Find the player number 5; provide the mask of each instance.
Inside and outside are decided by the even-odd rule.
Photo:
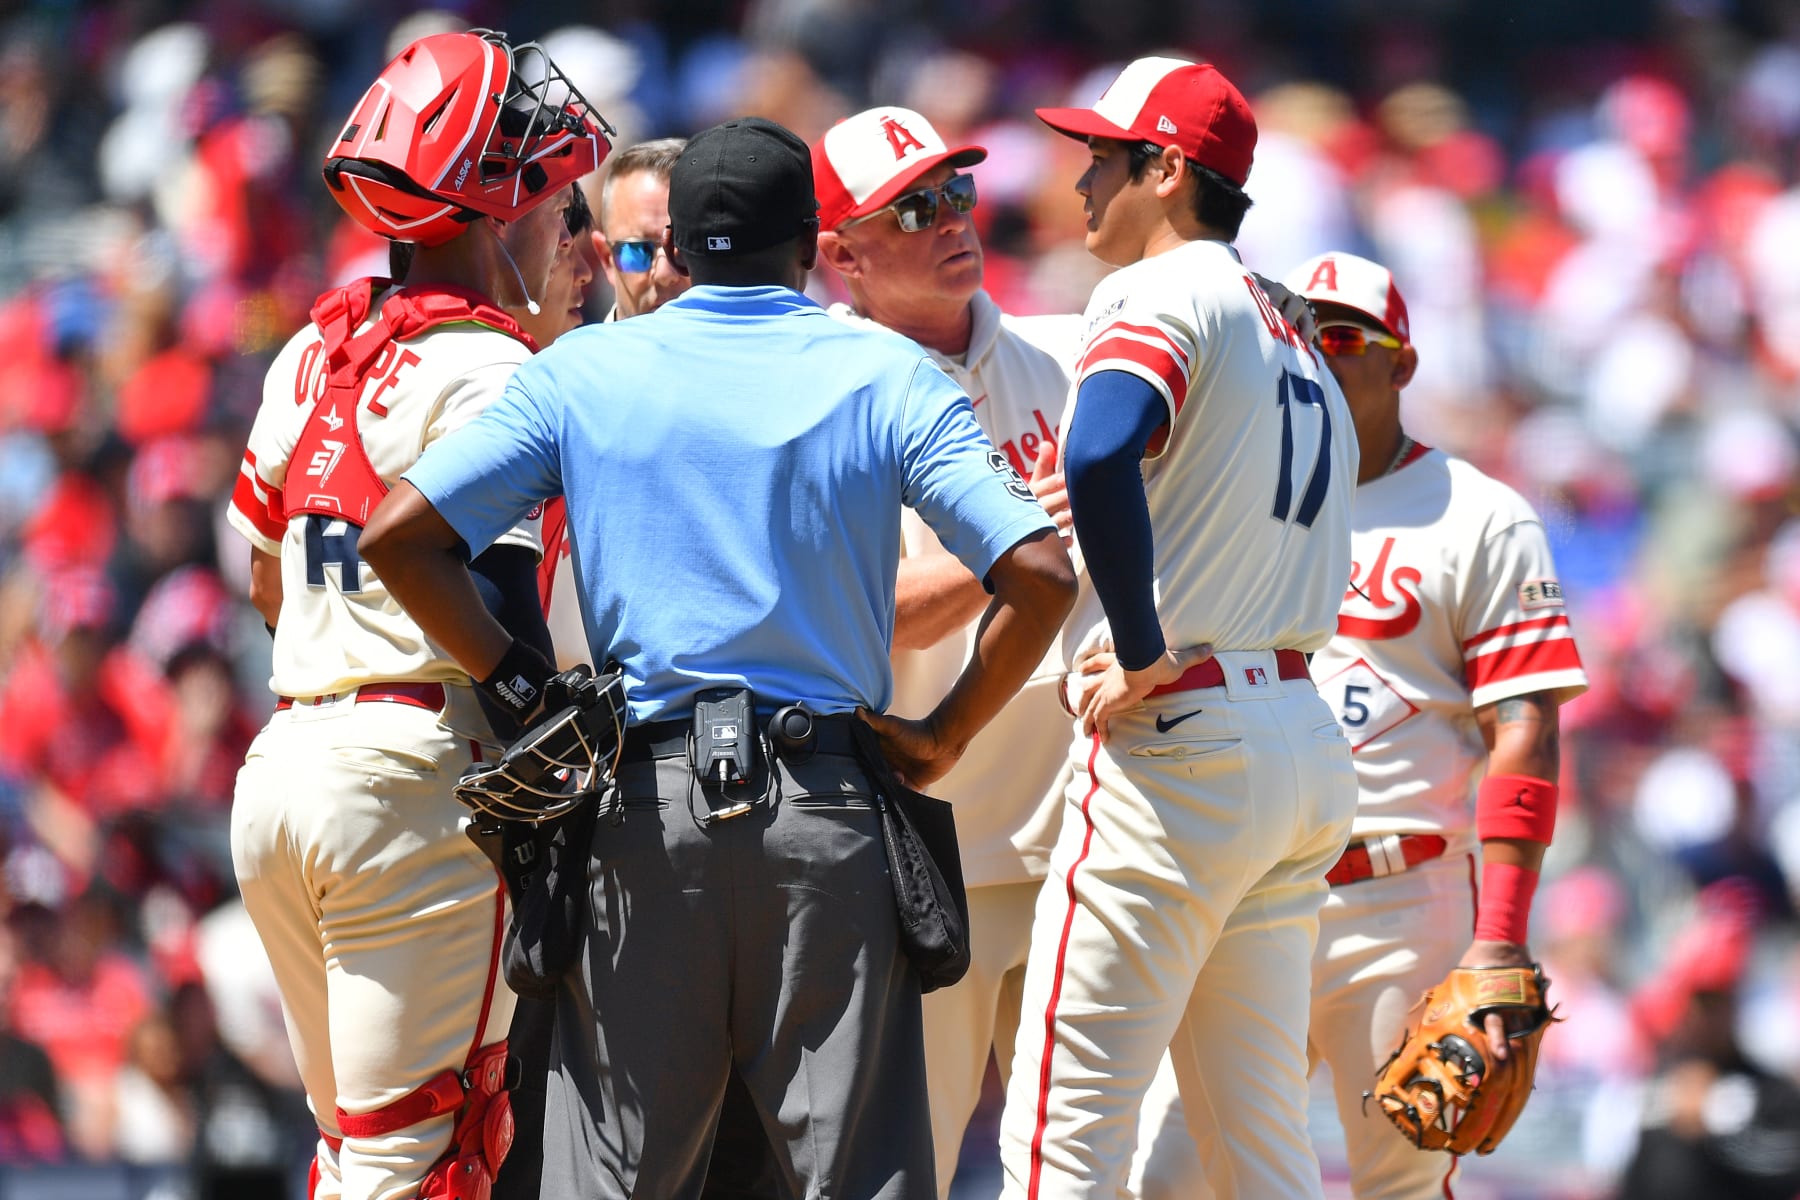
[[[1330,483],[1331,469],[1330,458],[1331,422],[1323,391],[1317,382],[1283,370],[1278,389],[1278,401],[1282,414],[1281,455],[1272,518],[1285,523],[1291,519],[1303,528],[1311,528],[1323,505]],[[1293,502],[1293,468],[1294,446],[1292,412],[1294,404],[1315,407],[1320,417],[1320,433],[1316,456],[1296,513]]]
[[[1343,703],[1343,723],[1350,726],[1361,727],[1368,721],[1370,714],[1369,706],[1361,699],[1371,693],[1372,688],[1360,685],[1346,684]]]

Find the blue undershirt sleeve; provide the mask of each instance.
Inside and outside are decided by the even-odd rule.
[[[1081,383],[1063,455],[1072,519],[1089,575],[1108,618],[1118,661],[1123,668],[1134,671],[1151,665],[1166,648],[1155,605],[1153,534],[1140,464],[1151,436],[1168,420],[1168,406],[1160,394],[1147,382],[1125,371],[1108,370],[1095,373]]]

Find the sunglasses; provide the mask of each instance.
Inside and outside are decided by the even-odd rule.
[[[1346,324],[1322,325],[1318,331],[1318,343],[1321,350],[1329,356],[1363,356],[1371,344],[1397,351],[1403,347],[1401,341],[1387,334],[1358,325]]]
[[[656,255],[661,250],[661,242],[656,240],[623,240],[611,244],[611,254],[617,270],[629,274],[640,274],[650,270]]]
[[[923,231],[933,226],[938,218],[940,195],[956,213],[967,214],[974,208],[977,200],[975,181],[972,175],[957,174],[939,186],[921,189],[901,195],[884,207],[851,223],[868,220],[890,210],[894,213],[902,231],[910,233]]]

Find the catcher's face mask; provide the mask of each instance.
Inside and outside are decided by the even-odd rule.
[[[568,691],[569,703],[539,720],[508,748],[498,762],[472,764],[452,791],[456,798],[474,811],[500,820],[536,823],[562,815],[610,781],[622,746],[626,712],[622,676],[613,673],[586,679]]]

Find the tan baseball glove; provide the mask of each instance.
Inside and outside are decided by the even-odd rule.
[[[1492,1153],[1515,1123],[1532,1091],[1539,1046],[1545,1030],[1556,1019],[1543,1000],[1549,983],[1536,965],[1528,968],[1454,968],[1441,984],[1427,991],[1408,1019],[1417,1016],[1392,1057],[1378,1073],[1376,1087],[1363,1098],[1375,1098],[1391,1121],[1421,1149],[1446,1151],[1455,1155]],[[1506,1024],[1509,1053],[1505,1059],[1493,1062],[1483,1021],[1489,1013],[1499,1013]]]

